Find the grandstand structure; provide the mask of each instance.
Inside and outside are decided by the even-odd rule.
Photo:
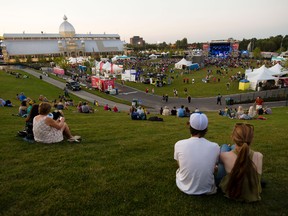
[[[239,41],[236,40],[232,38],[230,38],[226,40],[212,40],[211,42],[205,43],[203,45],[203,54],[207,56],[220,57],[225,57],[223,58],[230,56],[234,57],[238,57],[239,53]]]
[[[40,59],[48,59],[61,56],[68,57],[86,56],[123,54],[124,44],[120,39],[119,34],[76,34],[75,30],[72,24],[67,21],[67,18],[64,14],[63,21],[59,28],[59,33],[45,33],[41,32],[40,34],[28,34],[24,32],[19,34],[4,33],[3,36],[1,47],[3,55],[4,61],[8,63],[18,62],[25,62],[29,59],[36,63]]]

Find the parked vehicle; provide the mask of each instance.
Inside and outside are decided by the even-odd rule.
[[[73,91],[77,91],[81,90],[81,86],[80,86],[79,82],[73,81],[67,81],[66,86],[67,88]]]

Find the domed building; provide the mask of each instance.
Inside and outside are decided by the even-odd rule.
[[[21,34],[3,33],[3,40],[1,46],[5,63],[6,62],[26,61],[29,58],[36,62],[42,58],[52,58],[61,56],[70,57],[86,56],[103,55],[110,55],[123,54],[123,44],[118,34],[77,34],[72,24],[68,22],[68,19],[64,14],[63,21],[59,27],[59,33],[46,33],[42,32],[39,34],[29,34],[24,32]]]
[[[72,24],[70,24],[67,20],[67,18],[65,14],[63,18],[64,20],[64,22],[60,25],[59,29],[59,33],[62,37],[69,38],[67,37],[72,38],[75,36],[75,30]]]

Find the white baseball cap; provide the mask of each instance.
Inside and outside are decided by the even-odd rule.
[[[194,113],[190,115],[190,126],[195,129],[200,131],[205,130],[208,126],[208,119],[206,115],[200,112],[196,113]]]

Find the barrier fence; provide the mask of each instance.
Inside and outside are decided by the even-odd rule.
[[[265,100],[263,101],[286,101],[286,107],[288,104],[288,88],[281,88],[277,89],[260,91],[245,93],[234,95],[227,96],[225,97],[226,103],[227,105],[231,105],[235,103],[239,104],[244,103],[254,102],[258,96],[259,96]]]

